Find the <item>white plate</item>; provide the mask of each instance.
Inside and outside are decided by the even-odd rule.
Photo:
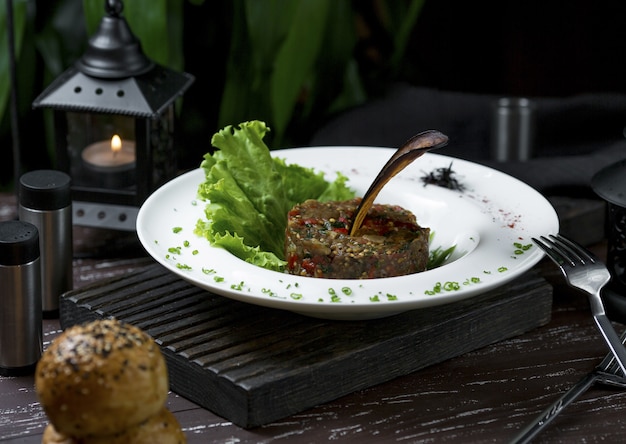
[[[401,205],[415,214],[419,223],[435,232],[431,248],[456,246],[454,256],[439,268],[408,276],[366,280],[338,280],[302,277],[266,270],[243,261],[193,233],[197,219],[204,218],[204,202],[197,199],[197,188],[204,180],[204,170],[196,169],[176,178],[153,193],[141,207],[137,220],[137,233],[142,244],[153,258],[177,275],[195,285],[226,297],[253,304],[287,310],[319,318],[348,320],[378,318],[416,309],[448,303],[480,294],[511,281],[533,267],[543,256],[541,250],[532,244],[531,237],[559,232],[558,218],[554,209],[543,196],[523,182],[490,168],[459,159],[428,153],[417,160],[389,182],[378,197],[377,202]],[[387,148],[359,147],[315,147],[273,151],[271,155],[324,172],[333,181],[338,170],[350,178],[348,185],[362,195],[382,166],[395,150]],[[455,176],[465,187],[464,193],[432,185],[424,186],[421,177],[437,168],[448,168],[451,163]]]

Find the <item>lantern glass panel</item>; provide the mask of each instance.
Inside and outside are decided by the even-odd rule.
[[[136,150],[135,119],[127,116],[106,114],[67,112],[67,150],[69,171],[73,181],[73,185],[77,187],[112,190],[133,190],[136,186]]]
[[[174,120],[175,112],[172,104],[157,118],[151,120],[150,127],[151,165],[150,164],[151,184],[151,188],[155,189],[175,176],[177,172],[177,157],[174,145]]]

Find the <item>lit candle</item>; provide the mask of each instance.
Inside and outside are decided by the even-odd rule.
[[[96,176],[91,179],[100,185],[109,188],[119,188],[131,185],[134,181],[134,173],[136,156],[135,149],[135,142],[121,139],[118,135],[114,135],[110,141],[101,141],[88,145],[82,152],[81,156],[84,164],[89,173]]]

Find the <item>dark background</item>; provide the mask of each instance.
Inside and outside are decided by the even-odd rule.
[[[607,94],[619,97],[626,93],[626,4],[623,0],[575,1],[500,1],[426,0],[413,32],[399,71],[390,71],[391,31],[384,28],[376,0],[353,0],[369,30],[355,48],[355,55],[371,101],[384,100],[398,84],[437,91],[487,95],[504,95],[559,99],[566,99],[583,94]],[[196,76],[196,81],[185,96],[180,125],[181,145],[180,166],[185,169],[195,167],[210,145],[210,139],[217,129],[217,118],[231,31],[229,22],[223,20],[231,11],[231,2],[214,0],[198,6],[185,1],[185,70]],[[585,128],[586,133],[602,132],[622,133],[626,116],[626,105],[603,109],[603,104],[594,103],[587,115],[579,116],[570,124],[565,120],[555,123],[565,131],[577,131],[587,121],[594,123]],[[40,114],[32,113],[21,120],[24,169],[47,168],[51,162],[45,150],[45,134]],[[316,143],[314,137],[320,128],[326,128],[340,115],[309,122],[308,128],[300,128],[291,135],[291,147]],[[0,162],[1,184],[10,184],[11,163]],[[8,153],[11,142],[10,134],[5,131],[0,141]],[[610,122],[608,130],[603,126],[592,122]],[[430,104],[419,104],[427,112]],[[367,139],[374,145],[379,140]]]
[[[491,152],[493,103],[501,96],[518,96],[531,98],[535,106],[535,126],[532,157],[547,158],[546,162],[563,163],[561,157],[575,157],[576,169],[570,168],[570,176],[552,180],[586,186],[591,174],[605,164],[626,156],[625,136],[626,116],[626,2],[613,0],[560,2],[516,1],[465,2],[452,0],[426,1],[411,37],[399,76],[384,84],[368,104],[341,114],[321,127],[310,142],[314,145],[355,145],[398,146],[420,130],[439,129],[451,138],[444,154],[490,164],[530,182],[543,166],[535,162],[524,165],[494,164]],[[384,44],[379,46],[380,54],[384,54]]]
[[[619,0],[580,1],[502,1],[426,0],[411,36],[404,59],[398,72],[390,72],[391,36],[382,23],[376,0],[353,0],[369,30],[354,49],[371,102],[386,98],[397,84],[463,93],[554,98],[567,98],[582,94],[626,94],[626,2]],[[207,148],[211,137],[218,129],[216,123],[224,71],[219,61],[227,59],[230,34],[229,24],[215,18],[228,15],[229,3],[211,1],[199,6],[187,5],[185,44],[186,70],[196,76],[196,81],[184,99],[182,126],[185,149],[181,159],[182,168],[194,168]],[[310,122],[310,127],[294,131],[291,138],[292,147],[316,143],[315,132],[331,123],[336,116],[329,116],[324,120]],[[617,112],[598,109],[599,117],[589,116],[590,120],[605,119],[607,114],[622,127],[626,117]],[[197,54],[211,54],[210,60]],[[578,118],[572,126],[579,126]]]
[[[411,83],[448,90],[528,96],[563,96],[591,92],[626,92],[626,2],[619,0],[579,1],[526,1],[472,2],[453,0],[426,1],[420,16],[408,51],[406,77]]]

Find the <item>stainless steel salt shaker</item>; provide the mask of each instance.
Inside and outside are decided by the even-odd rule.
[[[33,373],[42,352],[42,309],[39,238],[37,228],[29,223],[15,220],[0,222],[0,375],[13,376]]]
[[[53,170],[37,170],[23,174],[20,178],[19,189],[19,219],[33,224],[38,228],[40,241],[42,296],[43,318],[51,318],[58,317],[60,295],[73,288],[73,272],[72,268],[73,250],[72,235],[71,178],[64,172]]]

